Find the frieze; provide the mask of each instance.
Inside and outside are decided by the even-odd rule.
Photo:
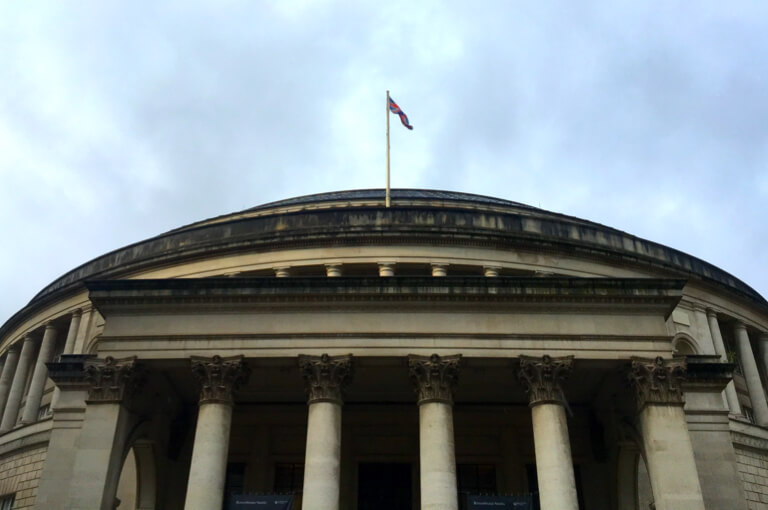
[[[242,384],[246,382],[250,374],[250,370],[244,360],[244,356],[222,357],[217,355],[212,357],[191,356],[191,369],[194,377],[201,383],[200,404],[214,403],[233,404],[233,392]]]
[[[352,355],[329,356],[327,353],[320,356],[308,355],[299,355],[298,362],[304,380],[309,404],[320,402],[328,402],[342,404],[342,391],[345,385],[351,381],[353,368],[352,361]]]
[[[647,358],[633,357],[628,375],[628,379],[635,389],[638,407],[641,410],[646,404],[683,405],[683,394],[681,386],[686,378],[686,363],[684,359],[665,360],[661,356],[654,358]]]
[[[529,396],[529,405],[533,406],[545,403],[566,404],[565,396],[561,384],[571,372],[574,356],[554,357],[545,355],[541,357],[520,356],[520,365],[518,371],[518,377]]]
[[[458,379],[461,355],[443,356],[433,354],[429,356],[409,355],[409,367],[410,377],[418,396],[418,405],[434,402],[453,404],[454,394]]]
[[[120,403],[134,394],[144,382],[144,373],[142,369],[136,362],[136,356],[116,359],[108,355],[105,359],[92,358],[86,360],[84,364],[84,379],[88,389],[88,403]]]

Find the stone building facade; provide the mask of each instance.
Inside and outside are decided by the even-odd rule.
[[[193,224],[107,254],[76,268],[52,283],[0,327],[0,509],[203,510],[227,508],[232,494],[288,494],[304,510],[458,510],[477,494],[530,496],[544,510],[768,510],[768,406],[764,387],[768,373],[768,302],[746,284],[700,259],[605,226],[500,199],[440,191],[394,190],[392,208],[383,207],[384,190],[360,190],[293,198]]]

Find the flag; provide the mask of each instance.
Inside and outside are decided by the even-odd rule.
[[[404,126],[410,130],[414,129],[409,123],[407,115],[404,113],[391,97],[389,99],[389,108],[392,113],[399,115],[401,121]]]

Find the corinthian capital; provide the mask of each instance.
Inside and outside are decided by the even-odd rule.
[[[201,383],[200,404],[215,403],[233,404],[233,391],[248,379],[251,371],[244,361],[244,356],[222,357],[218,356],[208,357],[191,356],[191,367],[194,377]]]
[[[564,405],[566,401],[561,385],[570,373],[573,363],[573,356],[555,357],[545,356],[539,357],[520,356],[520,364],[518,376],[529,396],[529,405],[533,406],[542,403],[552,403]]]
[[[342,389],[352,378],[352,355],[329,356],[327,353],[320,356],[306,355],[300,355],[298,362],[305,384],[309,404],[320,402],[342,403]]]
[[[453,396],[458,380],[459,366],[462,355],[442,356],[433,354],[429,356],[409,355],[409,363],[410,377],[418,396],[418,404],[437,402],[453,404]]]
[[[661,357],[651,358],[645,358],[633,357],[630,371],[628,375],[630,383],[635,387],[638,406],[640,410],[647,404],[682,404],[683,400],[681,384],[685,379],[686,371],[686,364],[684,360],[665,360]]]
[[[136,363],[136,356],[118,359],[109,356],[103,359],[88,359],[85,363],[84,369],[85,375],[84,379],[88,387],[88,403],[117,403],[130,396],[136,391],[143,381],[143,375],[139,367]]]

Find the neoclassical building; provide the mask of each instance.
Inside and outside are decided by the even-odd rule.
[[[391,208],[384,208],[384,190],[359,190],[294,198],[195,223],[117,250],[86,263],[54,281],[0,326],[0,508],[54,510],[215,510],[237,507],[237,496],[277,495],[291,499],[296,510],[452,510],[476,507],[470,498],[480,495],[497,502],[510,495],[544,510],[768,510],[768,409],[765,386],[768,369],[768,302],[745,283],[698,258],[599,224],[496,198],[440,191],[393,190]]]

